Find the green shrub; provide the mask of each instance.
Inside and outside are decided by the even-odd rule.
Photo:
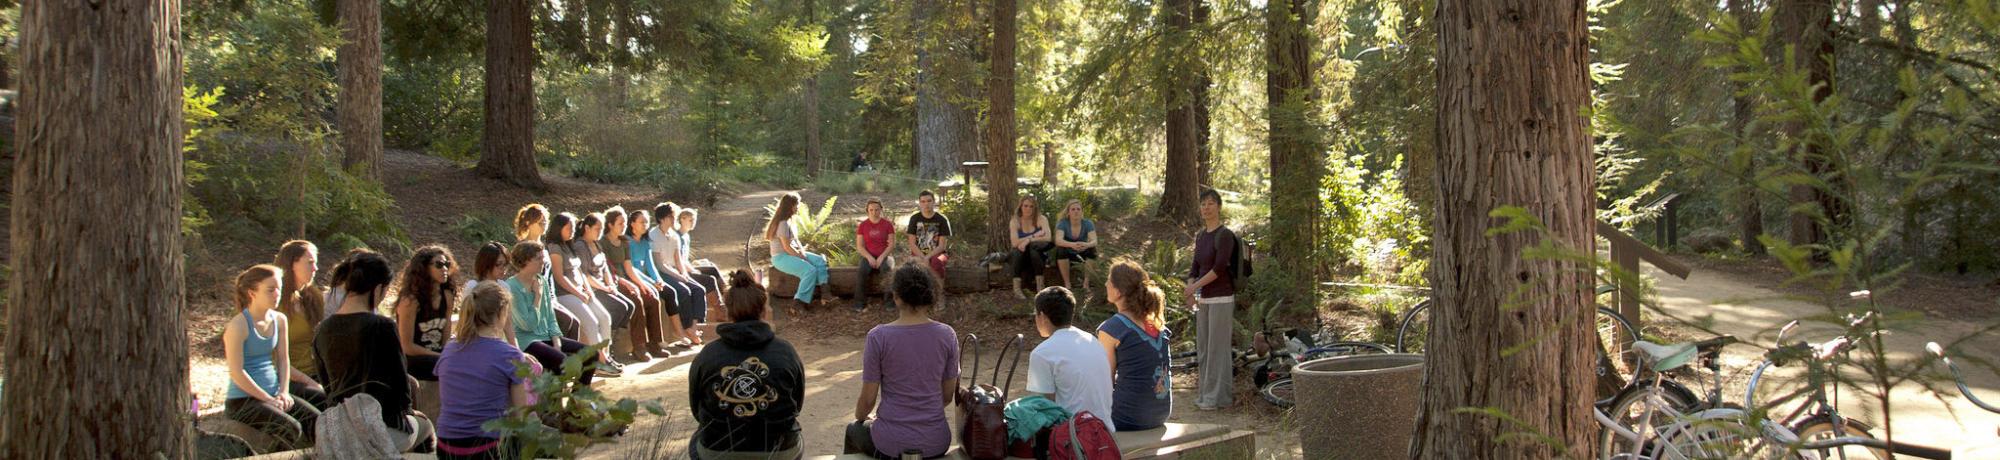
[[[483,212],[476,214],[464,214],[451,227],[453,233],[459,236],[462,241],[475,245],[483,244],[489,241],[497,241],[506,242],[514,237],[510,219]]]
[[[660,162],[611,157],[603,155],[582,155],[570,157],[561,157],[554,162],[553,167],[564,174],[581,179],[600,183],[647,186],[656,188],[673,199],[702,206],[711,206],[723,192],[721,182],[715,174],[688,168],[680,163]]]
[[[436,58],[393,59],[383,74],[383,128],[386,146],[422,150],[436,156],[468,164],[477,161],[483,128],[483,69],[475,56],[449,55]]]
[[[624,398],[613,401],[589,385],[572,385],[586,372],[595,372],[584,367],[583,360],[594,355],[607,344],[599,343],[566,358],[561,369],[546,370],[540,374],[533,374],[530,362],[517,363],[515,376],[529,379],[529,388],[536,402],[527,406],[510,408],[505,417],[483,423],[482,429],[499,432],[505,437],[518,438],[524,452],[515,453],[518,458],[575,458],[590,446],[611,443],[613,438],[633,424],[641,410],[659,417],[666,413],[657,401],[642,402]]]

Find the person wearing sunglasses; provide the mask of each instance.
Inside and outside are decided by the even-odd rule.
[[[453,304],[459,297],[454,257],[445,246],[432,244],[419,248],[402,270],[394,310],[401,350],[407,359],[410,375],[420,380],[436,381],[435,366],[449,340]]]

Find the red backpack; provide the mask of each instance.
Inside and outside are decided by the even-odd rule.
[[[1049,460],[1121,460],[1122,454],[1105,422],[1086,410],[1053,428],[1048,441]]]

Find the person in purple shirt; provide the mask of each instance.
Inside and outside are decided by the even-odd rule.
[[[959,375],[959,347],[955,331],[949,326],[929,319],[936,302],[936,282],[930,273],[916,265],[905,265],[893,273],[892,287],[898,314],[897,321],[875,327],[868,333],[863,352],[863,388],[856,405],[855,421],[848,426],[845,452],[866,454],[881,458],[896,458],[906,452],[914,451],[924,458],[944,456],[953,440],[945,410],[957,392]]]
[[[513,303],[508,288],[497,281],[483,281],[473,287],[466,303],[462,304],[453,339],[445,348],[435,368],[439,381],[440,412],[437,429],[440,443],[438,452],[441,459],[501,459],[517,457],[519,447],[513,439],[503,440],[501,434],[482,428],[483,424],[504,417],[509,408],[529,405],[529,392],[526,379],[516,372],[519,365],[526,362],[532,370],[540,367],[514,344],[509,311]]]
[[[1199,214],[1203,223],[1202,229],[1194,238],[1195,254],[1185,290],[1186,300],[1194,306],[1196,317],[1197,361],[1202,362],[1226,362],[1232,354],[1236,286],[1232,264],[1238,240],[1233,231],[1223,225],[1221,214],[1222,198],[1214,189],[1203,189],[1199,195]],[[1200,368],[1196,403],[1199,410],[1214,410],[1229,406],[1233,401],[1233,384],[1232,369],[1228,366],[1209,366]]]

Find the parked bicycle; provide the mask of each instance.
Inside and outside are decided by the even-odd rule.
[[[1638,331],[1630,320],[1613,309],[1597,306],[1595,321],[1600,353],[1610,350],[1626,350],[1639,339]],[[1428,314],[1433,304],[1431,300],[1427,299],[1405,310],[1400,319],[1394,350],[1399,353],[1421,353],[1430,325]],[[1628,366],[1608,356],[1601,356],[1595,367],[1596,376],[1602,377],[1617,373],[1621,381],[1631,381],[1635,372]],[[1614,286],[1600,285],[1596,291],[1600,295],[1616,291]]]

